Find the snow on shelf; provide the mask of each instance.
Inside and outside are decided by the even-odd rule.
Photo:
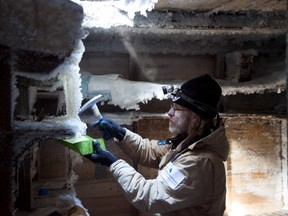
[[[57,118],[46,119],[40,122],[30,120],[20,121],[14,121],[12,125],[13,125],[13,131],[15,135],[14,137],[15,149],[15,155],[20,155],[25,148],[35,141],[38,141],[48,139],[61,139],[69,137],[74,137],[86,134],[86,128],[87,128],[86,124],[82,122],[76,118],[69,118],[61,117]]]
[[[30,120],[20,121],[14,121],[13,124],[13,130],[16,132],[28,134],[27,133],[37,134],[42,132],[45,133],[51,133],[51,131],[54,131],[53,136],[61,135],[64,131],[64,134],[71,134],[84,133],[86,129],[86,124],[85,124],[78,119],[76,118],[71,118],[59,117],[61,118],[56,118],[46,119],[40,122]]]
[[[253,93],[261,94],[269,92],[275,92],[280,93],[286,90],[286,79],[285,72],[286,71],[282,70],[281,71],[277,71],[265,76],[253,79],[252,81],[246,82],[233,82],[218,80],[222,88],[222,93],[224,96],[227,95],[235,95],[239,93],[246,94],[255,94]]]

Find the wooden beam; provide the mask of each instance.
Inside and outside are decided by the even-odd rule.
[[[8,47],[0,46],[0,87],[1,85],[0,100],[2,105],[0,109],[0,156],[1,160],[0,165],[1,174],[0,183],[0,203],[1,215],[12,216],[13,214],[13,209],[12,180],[12,162],[13,136],[11,130],[11,115],[12,117],[11,108],[11,78],[10,55],[10,50]]]
[[[18,196],[16,202],[16,206],[22,210],[31,210],[32,206],[32,186],[31,169],[30,165],[31,165],[31,156],[30,150],[25,156],[21,162],[20,169],[19,167],[18,174]]]

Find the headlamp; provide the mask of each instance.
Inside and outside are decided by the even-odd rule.
[[[168,85],[166,86],[162,86],[162,90],[164,94],[168,94],[173,92],[174,90],[174,86],[172,85]]]

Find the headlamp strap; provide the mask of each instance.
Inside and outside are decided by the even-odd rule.
[[[179,88],[175,90],[175,93],[172,93],[174,96],[182,98],[182,99],[191,104],[195,106],[197,106],[197,108],[205,112],[217,113],[217,110],[216,109],[212,107],[195,100],[186,95],[179,89]]]

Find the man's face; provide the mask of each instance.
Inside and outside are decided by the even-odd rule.
[[[172,105],[168,113],[170,121],[169,122],[169,131],[174,134],[176,135],[180,134],[187,133],[189,134],[191,131],[197,127],[199,120],[199,116],[197,115],[192,111],[188,109],[187,108],[175,103],[172,103]]]

